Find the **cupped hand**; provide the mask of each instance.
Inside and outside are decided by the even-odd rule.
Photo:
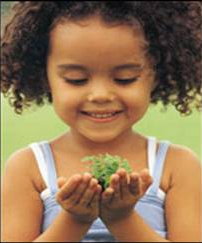
[[[152,182],[152,178],[149,174],[149,172],[146,168],[139,173],[133,172],[129,174],[123,169],[119,169],[116,173],[112,175],[109,187],[102,193],[101,203],[100,210],[100,215],[103,221],[106,223],[121,219],[128,216],[129,214],[133,212],[133,209],[138,200],[143,196]]]
[[[99,204],[100,194],[102,189],[98,182],[95,178],[92,178],[92,174],[86,173],[83,175],[77,174],[72,176],[68,181],[66,178],[59,178],[58,181],[59,190],[56,195],[56,199],[61,206],[65,210],[75,219],[80,222],[85,223],[89,223],[94,221],[98,217],[99,213]]]

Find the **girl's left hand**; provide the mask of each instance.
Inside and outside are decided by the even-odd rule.
[[[152,182],[152,178],[149,174],[148,169],[144,169],[139,173],[133,172],[129,175],[124,169],[119,169],[116,173],[112,175],[109,187],[105,190],[102,194],[100,209],[100,217],[106,224],[126,217],[133,211],[134,206],[137,202],[145,193],[148,188]]]

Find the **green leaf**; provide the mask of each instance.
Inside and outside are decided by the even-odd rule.
[[[111,175],[115,173],[119,168],[124,168],[128,173],[132,172],[132,169],[127,161],[128,160],[116,155],[111,155],[107,153],[105,154],[100,154],[96,155],[86,156],[81,160],[84,162],[91,162],[88,166],[92,174],[99,182],[102,186],[104,190],[106,188],[109,186],[110,180]]]

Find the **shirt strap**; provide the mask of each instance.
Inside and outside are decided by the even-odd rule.
[[[159,145],[158,152],[157,150],[157,155],[155,157],[155,161],[153,169],[153,173],[152,176],[154,181],[152,185],[151,184],[150,194],[154,194],[157,195],[161,181],[162,176],[165,162],[166,155],[169,147],[170,143],[169,141],[161,141]]]
[[[45,141],[38,143],[34,143],[30,145],[34,153],[40,172],[45,183],[47,187],[50,190],[51,194],[56,194],[54,193],[58,190],[57,181],[57,177],[54,159],[53,156],[49,143],[46,141]]]
[[[156,138],[154,137],[148,137],[148,146],[147,153],[148,161],[148,165],[149,171],[151,176],[153,176],[154,171],[154,167],[156,156],[156,151],[157,145]]]

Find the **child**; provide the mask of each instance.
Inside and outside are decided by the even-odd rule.
[[[20,114],[24,108],[34,102],[40,106],[46,99],[53,104],[56,114],[72,129],[54,140],[35,143],[15,153],[7,161],[3,183],[3,241],[8,242],[74,242],[78,241],[105,242],[117,241],[126,242],[197,242],[201,240],[200,204],[200,163],[192,151],[179,145],[173,145],[166,141],[159,141],[153,137],[147,137],[132,130],[132,126],[142,119],[150,104],[162,101],[164,105],[172,103],[181,114],[189,114],[194,107],[200,108],[201,96],[201,71],[200,67],[201,55],[201,3],[196,1],[52,1],[27,1],[17,3],[14,8],[15,15],[5,30],[2,40],[2,68],[1,89],[4,94],[13,94],[10,100],[16,112]],[[123,169],[119,169],[111,178],[109,187],[104,191],[96,180],[81,161],[84,156],[102,153],[116,154],[128,159],[133,172],[129,174]]]

